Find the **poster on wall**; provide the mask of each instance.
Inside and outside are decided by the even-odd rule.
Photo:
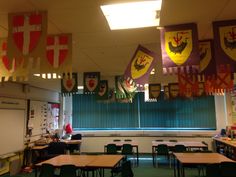
[[[231,94],[231,98],[232,112],[232,119],[236,121],[236,86],[234,86],[234,89],[232,93]]]

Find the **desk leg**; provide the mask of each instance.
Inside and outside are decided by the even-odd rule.
[[[177,160],[177,171],[178,177],[180,177],[180,164],[179,160],[175,159]]]
[[[154,157],[155,153],[155,146],[152,146],[152,152],[153,164],[154,168],[155,166],[155,162],[153,161],[155,161]]]
[[[139,154],[138,145],[136,148],[136,154],[137,162],[137,166],[139,166]]]
[[[37,172],[38,168],[39,167],[35,166],[35,177],[39,176],[37,174]]]
[[[173,162],[174,173],[174,177],[176,177],[176,159],[174,155],[173,159],[174,157]]]

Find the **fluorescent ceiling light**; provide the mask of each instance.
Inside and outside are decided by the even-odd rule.
[[[162,0],[153,0],[151,1],[146,1],[136,2],[117,4],[100,6],[104,15],[106,18],[109,24],[111,30],[119,29],[138,28],[144,27],[159,26],[159,23],[160,19],[159,19]]]

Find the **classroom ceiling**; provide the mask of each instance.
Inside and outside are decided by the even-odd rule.
[[[73,39],[73,71],[79,73],[79,84],[82,85],[82,73],[90,71],[101,71],[101,78],[108,78],[123,74],[138,44],[140,44],[151,50],[156,52],[159,56],[158,67],[161,68],[161,63],[159,30],[155,27],[124,30],[119,30],[111,31],[100,9],[100,5],[122,2],[128,2],[128,0],[0,0],[0,37],[7,37],[8,31],[7,17],[8,13],[29,11],[48,10],[48,34],[67,33],[72,33]],[[160,26],[188,23],[195,22],[198,26],[199,39],[204,39],[213,38],[212,23],[214,21],[230,19],[236,19],[235,9],[236,5],[236,0],[162,0],[162,8],[160,16]],[[34,86],[54,90],[60,91],[60,80],[48,80],[32,77],[27,83]],[[165,81],[163,80],[161,69],[152,81],[159,82]]]

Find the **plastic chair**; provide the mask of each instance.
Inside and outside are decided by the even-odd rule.
[[[77,177],[77,172],[76,171],[77,169],[75,165],[69,164],[67,165],[62,165],[60,169],[60,177]]]
[[[82,144],[78,143],[80,144],[70,144],[69,143],[68,148],[71,154],[72,153],[75,151],[79,151],[80,153],[80,145]],[[82,135],[80,134],[75,134],[71,136],[71,140],[81,140],[82,139]]]
[[[107,154],[117,154],[117,148],[116,144],[107,144],[106,151]]]
[[[206,177],[220,177],[220,169],[219,164],[207,164],[206,167]]]
[[[235,176],[236,168],[236,162],[221,162],[220,165],[220,171],[221,177],[235,177],[236,175]]]
[[[43,164],[42,164],[39,177],[54,177],[54,166],[50,164],[45,163]]]
[[[174,152],[186,152],[186,150],[187,150],[185,146],[181,144],[177,144],[179,145],[175,145],[174,148]]]
[[[66,152],[66,150],[67,146],[65,142],[50,142],[47,149],[47,154],[42,158],[47,159],[54,157],[58,155],[65,154]]]
[[[121,153],[126,156],[126,159],[128,159],[128,156],[131,155],[133,156],[133,159],[135,159],[135,156],[133,155],[135,155],[133,151],[133,146],[130,144],[123,144]]]
[[[171,166],[170,155],[168,147],[166,144],[160,144],[156,147],[155,151],[156,149],[156,161],[155,165],[158,165],[157,161],[157,157],[159,156],[163,156],[165,157],[169,160],[170,168]]]
[[[121,177],[133,177],[134,175],[132,169],[131,162],[128,160],[124,160],[121,165],[122,166],[119,166],[115,168],[114,167],[111,171],[111,175],[112,177],[119,174],[120,173],[121,173]]]

